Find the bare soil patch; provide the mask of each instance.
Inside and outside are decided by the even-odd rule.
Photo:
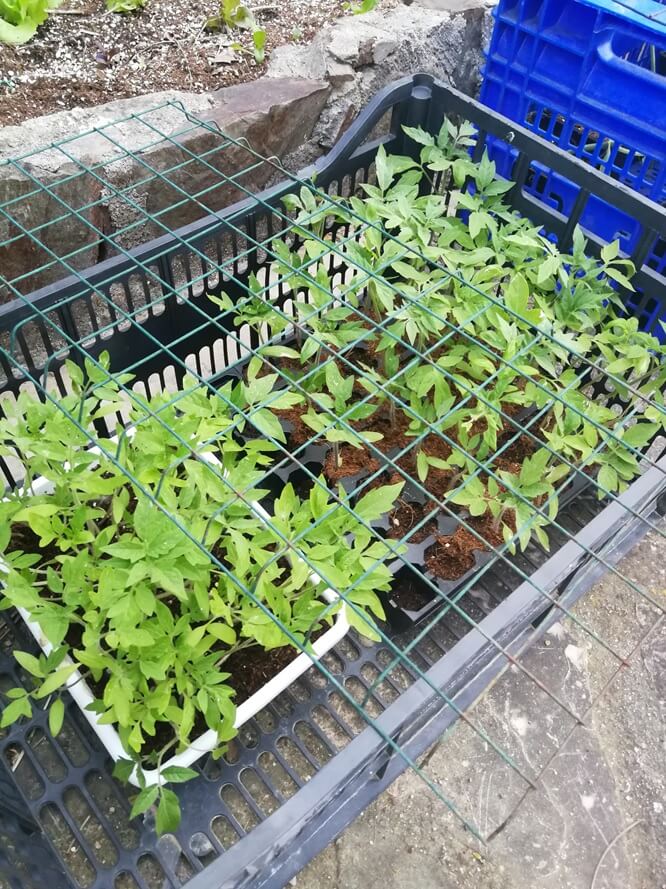
[[[251,31],[239,29],[209,32],[204,23],[219,12],[217,0],[148,0],[144,9],[128,15],[109,13],[103,0],[67,0],[39,30],[34,39],[22,46],[0,45],[0,125],[17,124],[30,117],[78,107],[88,107],[105,102],[166,89],[201,92],[255,79],[265,72],[266,64],[257,65],[253,56]],[[284,43],[306,44],[321,27],[344,14],[343,0],[257,0],[252,6],[257,24],[266,31],[266,55]],[[230,45],[239,41],[248,51],[234,51]]]

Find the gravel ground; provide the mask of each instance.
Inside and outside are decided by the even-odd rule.
[[[144,9],[128,15],[108,13],[103,0],[66,0],[40,29],[37,36],[27,44],[15,47],[0,45],[0,125],[16,123],[33,116],[76,107],[83,107],[163,89],[179,89],[200,92],[254,79],[264,73],[265,65],[254,62],[251,31],[238,29],[205,30],[205,22],[219,12],[218,0],[148,0]],[[258,26],[266,30],[266,52],[286,42],[305,43],[326,23],[346,13],[344,0],[256,0],[251,4]],[[232,49],[233,43],[242,43],[244,51]]]

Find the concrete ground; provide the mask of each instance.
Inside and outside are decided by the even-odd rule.
[[[533,788],[464,722],[459,722],[424,759],[426,773],[485,841],[479,842],[413,772],[405,774],[340,837],[291,882],[299,889],[630,889],[666,889],[666,622],[661,611],[612,574],[599,583],[573,610],[574,617],[563,617],[521,660],[584,723],[580,723],[515,667],[505,673],[468,714],[537,786]],[[666,539],[652,531],[635,551],[618,568],[666,607]],[[626,660],[625,667],[591,633]]]

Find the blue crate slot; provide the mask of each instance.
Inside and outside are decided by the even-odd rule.
[[[666,205],[666,0],[501,0],[493,13],[496,21],[486,59],[481,101],[599,170],[662,205]],[[619,239],[623,250],[630,255],[636,248],[641,229],[627,215],[598,198],[591,198],[580,221],[582,226],[607,240]],[[565,216],[571,212],[579,189],[562,177],[534,166],[525,188]],[[514,159],[507,144],[490,138],[488,148],[500,171],[509,172]],[[657,238],[646,264],[663,275],[666,271],[666,246]],[[645,326],[654,328],[657,320],[641,300],[640,317]]]

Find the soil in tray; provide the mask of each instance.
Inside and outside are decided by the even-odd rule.
[[[460,525],[451,536],[436,535],[434,544],[426,550],[425,559],[427,568],[436,576],[445,580],[456,580],[475,566],[474,550],[481,550],[485,549],[481,541],[472,533]]]
[[[435,543],[425,551],[426,567],[436,576],[445,580],[455,580],[461,577],[475,565],[474,550],[484,551],[503,546],[504,541],[501,529],[496,529],[492,518],[485,516],[478,518],[469,518],[465,520],[472,530],[460,525],[452,535],[447,536],[439,534],[435,536]],[[515,520],[510,510],[503,517],[503,523],[515,530]]]
[[[424,504],[399,499],[396,504],[396,508],[391,512],[388,518],[388,529],[385,535],[391,539],[401,539],[407,537],[412,528],[416,527],[425,517],[434,512],[437,508],[432,502]],[[429,536],[435,532],[437,525],[435,519],[433,517],[407,538],[409,543],[417,544],[422,542]]]
[[[341,445],[339,449],[340,465],[336,464],[333,448],[329,453],[325,462],[324,471],[328,480],[332,482],[361,473],[370,475],[376,472],[381,466],[380,460],[373,456],[367,447],[356,448],[350,445]],[[397,449],[402,450],[414,440],[405,434],[410,419],[401,414],[396,418],[397,422],[391,422],[387,413],[381,409],[362,424],[351,424],[359,428],[381,433],[384,437],[372,445],[384,454]],[[398,465],[411,475],[414,470],[415,457],[410,453],[399,460]]]
[[[293,448],[299,447],[312,439],[314,432],[301,420],[302,414],[307,411],[304,405],[298,405],[291,408],[274,411],[282,419],[291,422],[294,428],[288,435],[288,444]]]
[[[324,471],[329,482],[333,482],[362,473],[372,474],[380,468],[380,464],[378,460],[372,457],[366,448],[355,448],[350,445],[344,445],[339,448],[339,465],[336,461],[335,451],[331,449],[326,458],[324,465]]]
[[[266,651],[257,646],[236,653],[223,663],[221,669],[225,672],[229,672],[231,676],[228,682],[236,691],[235,702],[237,706],[248,699],[265,684],[293,661],[301,652],[289,646]],[[311,635],[310,642],[314,643],[330,627],[326,626]]]
[[[413,444],[415,438],[406,434],[411,421],[404,413],[398,410],[396,418],[391,417],[386,406],[383,406],[365,422],[365,429],[381,433],[384,437],[376,443],[376,447],[384,453],[397,449],[401,450]]]
[[[391,602],[400,608],[413,612],[417,612],[421,610],[432,601],[434,593],[408,566],[398,570],[392,585],[391,596]]]

